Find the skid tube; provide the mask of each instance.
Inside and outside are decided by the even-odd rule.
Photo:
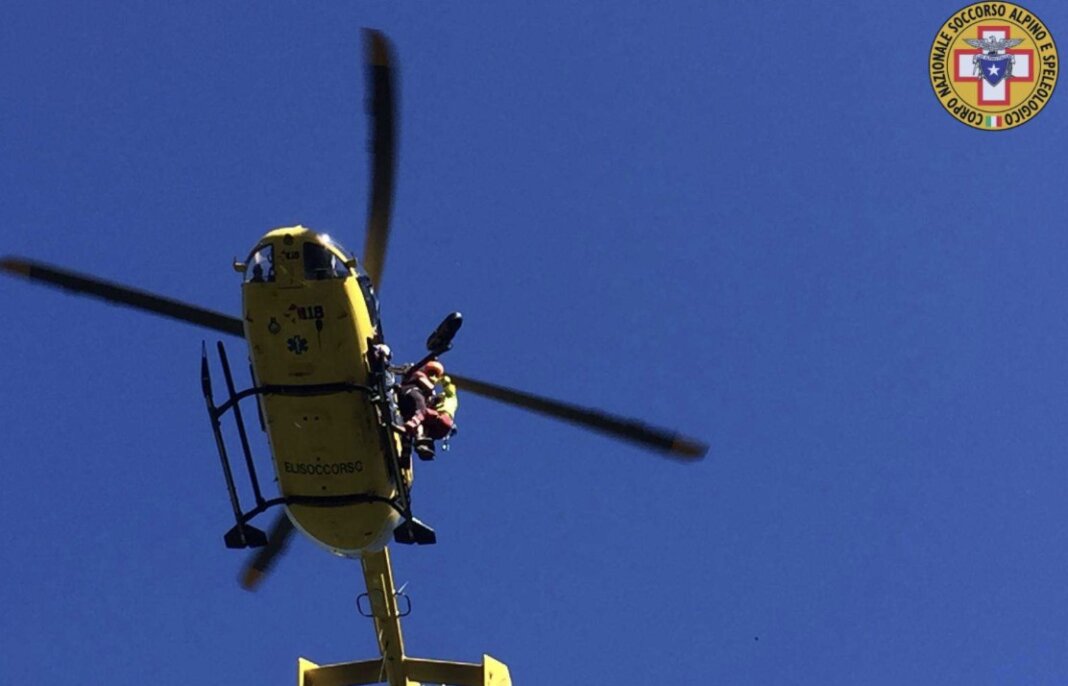
[[[202,389],[236,525],[223,536],[227,548],[257,548],[267,545],[266,533],[249,523],[253,518],[271,508],[281,505],[299,505],[317,507],[339,507],[359,503],[384,503],[395,509],[407,523],[413,521],[406,489],[401,486],[399,495],[392,499],[368,494],[354,494],[327,496],[293,496],[268,499],[264,498],[252,456],[239,401],[252,396],[267,395],[312,396],[348,392],[365,393],[374,404],[381,404],[385,399],[384,388],[345,383],[336,383],[305,385],[264,385],[236,391],[224,344],[220,341],[217,348],[228,397],[221,405],[215,405],[206,348],[202,343],[201,372]],[[242,510],[233,472],[221,430],[221,417],[232,410],[244,457],[245,467],[256,505],[247,511]]]

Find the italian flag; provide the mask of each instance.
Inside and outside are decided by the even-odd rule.
[[[984,127],[994,129],[1002,127],[1004,123],[1003,117],[999,116],[988,115],[984,117]]]

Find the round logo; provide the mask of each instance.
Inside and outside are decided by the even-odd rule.
[[[1052,96],[1058,76],[1058,59],[1056,46],[1048,26],[1031,12],[1015,4],[1002,2],[981,2],[966,7],[953,14],[937,32],[931,50],[929,64],[931,83],[937,98],[945,110],[958,121],[978,129],[999,130],[1013,128],[1029,121],[1042,110]]]

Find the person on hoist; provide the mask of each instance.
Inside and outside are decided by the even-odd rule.
[[[431,360],[418,369],[410,370],[404,377],[398,391],[398,405],[402,416],[405,420],[404,427],[406,433],[412,437],[415,450],[422,460],[431,460],[435,455],[434,441],[447,438],[454,431],[454,419],[458,404],[455,384],[444,373],[444,366],[438,360]],[[442,388],[442,393],[434,393],[439,383]]]

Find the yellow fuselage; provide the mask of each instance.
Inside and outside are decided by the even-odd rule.
[[[376,333],[373,300],[364,296],[368,286],[357,281],[356,272],[343,264],[348,257],[325,238],[300,226],[273,230],[262,239],[248,265],[243,291],[244,327],[256,384],[290,386],[338,383],[369,384],[368,349]],[[271,394],[259,396],[279,486],[282,496],[340,496],[358,494],[394,499],[398,487],[390,477],[386,447],[376,410],[366,393],[338,392],[324,395],[302,396]],[[287,511],[296,527],[338,555],[358,556],[362,551],[382,548],[400,518],[389,505],[375,502],[325,507],[290,504]]]

